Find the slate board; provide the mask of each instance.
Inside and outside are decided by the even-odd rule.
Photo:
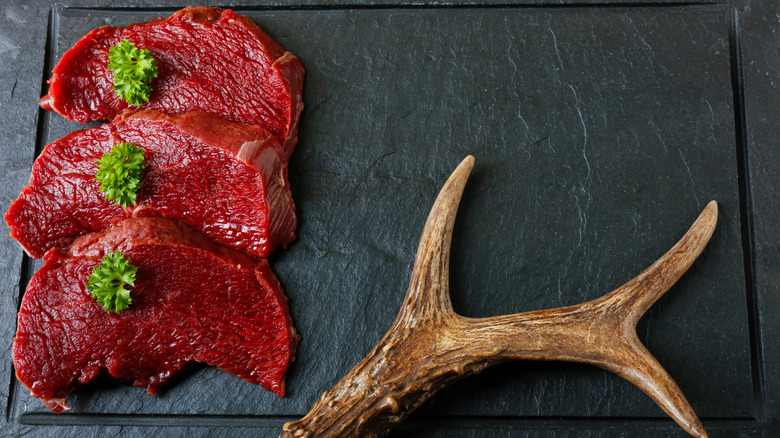
[[[477,162],[457,217],[451,265],[451,292],[456,311],[469,316],[486,316],[574,304],[601,296],[636,275],[675,243],[710,199],[720,202],[719,224],[710,244],[693,268],[640,321],[639,337],[675,379],[712,436],[778,436],[778,420],[778,241],[775,137],[771,136],[780,101],[773,81],[780,73],[777,37],[768,37],[779,9],[773,2],[715,3],[552,4],[361,4],[356,2],[233,4],[303,61],[307,70],[299,145],[290,163],[290,176],[299,215],[298,241],[270,259],[291,301],[292,316],[303,339],[288,378],[288,396],[281,399],[222,371],[197,366],[161,395],[150,397],[141,389],[105,380],[94,381],[68,398],[73,411],[54,416],[14,379],[9,351],[22,289],[41,263],[27,259],[12,239],[1,240],[0,343],[2,347],[0,405],[5,413],[0,435],[61,436],[276,436],[282,423],[304,415],[318,398],[367,353],[390,326],[404,296],[422,224],[440,186],[464,155],[474,154]],[[648,397],[628,383],[598,368],[566,363],[518,362],[497,366],[446,389],[412,416],[392,436],[577,436],[686,436]],[[40,3],[37,7],[18,1],[4,6],[0,15],[0,102],[6,122],[0,127],[2,211],[26,183],[32,161],[43,145],[85,125],[68,122],[35,106],[55,62],[81,36],[99,25],[121,26],[166,15],[185,4],[136,1],[118,7],[109,1]]]

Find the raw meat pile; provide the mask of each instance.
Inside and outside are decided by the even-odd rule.
[[[18,379],[56,413],[66,409],[65,396],[102,372],[147,388],[152,395],[191,360],[212,364],[283,396],[285,373],[293,357],[298,340],[287,309],[287,300],[265,259],[276,248],[293,241],[296,219],[287,176],[288,161],[296,144],[304,69],[300,62],[247,18],[219,8],[191,7],[165,18],[123,28],[103,27],[90,32],[65,53],[54,70],[48,93],[39,104],[77,122],[111,119],[111,123],[72,133],[46,146],[34,165],[30,181],[5,215],[11,234],[32,257],[46,259],[42,269],[33,276],[24,295],[12,355]],[[145,166],[136,204],[125,208],[105,199],[96,180],[97,161],[118,142],[132,142],[145,151]],[[117,98],[107,56],[110,47],[125,39],[151,52],[157,62],[158,75],[151,83],[153,93],[140,109]],[[102,257],[119,249],[137,270],[130,307],[118,313],[107,313],[84,284]]]

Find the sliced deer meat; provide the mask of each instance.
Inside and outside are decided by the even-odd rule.
[[[31,179],[5,215],[11,234],[32,257],[39,258],[50,248],[65,245],[77,235],[101,230],[119,218],[142,216],[168,217],[200,230],[215,241],[259,257],[266,257],[277,247],[293,241],[296,224],[295,210],[287,177],[287,161],[276,137],[261,127],[228,121],[214,115],[200,112],[169,116],[154,110],[144,110],[117,118],[113,123],[74,132],[48,145],[34,164]],[[119,141],[133,142],[146,152],[144,176],[136,205],[124,209],[105,199],[95,178],[97,160]]]
[[[81,122],[112,119],[127,108],[127,103],[117,97],[113,89],[113,72],[108,69],[108,52],[110,47],[126,39],[132,42],[140,49],[149,50],[157,62],[158,76],[151,84],[153,91],[148,102],[142,107],[157,109],[169,114],[179,114],[194,111],[210,112],[234,121],[264,126],[280,139],[288,159],[297,141],[298,119],[303,106],[301,98],[304,69],[299,59],[288,52],[248,18],[220,8],[190,7],[181,10],[166,18],[120,28],[106,26],[92,30],[64,54],[53,70],[48,94],[39,101],[43,108],[59,113],[69,120]]]
[[[46,254],[44,266],[32,277],[23,298],[13,350],[13,361],[18,379],[57,414],[65,408],[65,397],[77,387],[104,372],[113,377],[144,387],[152,394],[162,387],[190,361],[204,362],[239,376],[281,396],[285,393],[284,374],[293,357],[298,339],[290,319],[286,299],[276,278],[265,261],[216,245],[200,233],[177,222],[162,218],[131,218],[103,231],[78,237],[67,249],[52,249]],[[107,313],[91,295],[84,283],[105,254],[118,250],[138,268],[130,306],[118,313]]]

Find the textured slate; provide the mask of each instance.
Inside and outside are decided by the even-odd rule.
[[[392,4],[382,8],[294,7],[306,2],[273,4],[243,11],[303,61],[307,69],[300,143],[291,163],[291,181],[300,217],[297,242],[271,260],[291,300],[293,318],[304,339],[288,381],[289,395],[282,400],[228,374],[197,366],[163,394],[150,398],[141,389],[103,380],[92,383],[71,397],[72,412],[56,417],[14,383],[9,356],[19,289],[38,264],[27,264],[13,240],[1,240],[2,262],[0,345],[5,352],[0,369],[8,385],[0,387],[0,406],[7,409],[2,432],[40,436],[184,436],[275,435],[283,422],[306,413],[317,398],[366,354],[393,321],[406,288],[422,224],[439,187],[462,157],[472,153],[478,160],[459,213],[453,245],[451,284],[455,310],[473,317],[573,304],[597,297],[633,277],[673,245],[711,198],[720,202],[720,222],[710,246],[686,276],[640,321],[639,336],[677,381],[713,436],[773,436],[777,431],[776,378],[778,311],[777,199],[776,156],[771,128],[778,101],[775,86],[757,72],[780,75],[780,55],[767,37],[775,4],[666,5],[478,8],[416,7]],[[576,364],[523,362],[500,365],[443,391],[393,436],[685,436],[642,392],[607,372]],[[0,49],[12,62],[2,61],[0,104],[12,122],[1,125],[3,199],[14,198],[26,181],[36,148],[82,126],[37,110],[36,103],[53,62],[86,31],[101,25],[124,25],[168,14],[172,10],[144,9],[154,3],[134,2],[121,9],[104,9],[111,3],[97,1],[89,8],[5,7],[0,17]]]

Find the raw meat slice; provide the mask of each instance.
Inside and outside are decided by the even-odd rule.
[[[166,18],[120,28],[106,26],[91,31],[64,54],[54,69],[48,94],[39,101],[43,108],[57,112],[70,120],[82,122],[111,119],[128,107],[125,102],[116,97],[113,87],[112,73],[108,68],[107,50],[125,38],[141,49],[149,49],[157,62],[159,76],[152,82],[153,94],[143,108],[154,108],[169,114],[178,114],[194,111],[210,112],[234,121],[264,126],[279,138],[289,159],[297,141],[298,119],[303,106],[301,98],[304,69],[298,58],[286,51],[252,21],[227,9],[199,7],[188,7]]]
[[[117,118],[113,123],[72,133],[48,145],[34,164],[30,181],[5,215],[11,234],[32,257],[39,258],[51,247],[65,245],[76,235],[101,230],[118,218],[141,216],[161,216],[179,220],[203,232],[218,243],[242,250],[259,257],[266,257],[277,247],[293,241],[296,224],[295,209],[289,187],[286,159],[277,138],[261,127],[232,122],[207,113],[189,113],[170,117],[155,110],[145,110]],[[94,180],[97,167],[94,163],[118,141],[133,142],[146,151],[144,178],[136,205],[124,209],[107,200],[98,192],[99,183]]]
[[[103,231],[79,237],[65,250],[53,249],[46,254],[44,265],[31,280],[23,297],[13,349],[13,361],[18,379],[57,414],[65,409],[65,396],[105,370],[111,376],[146,388],[152,395],[190,361],[204,362],[229,372],[282,396],[285,390],[284,375],[293,357],[298,339],[289,316],[286,298],[267,262],[215,244],[199,233],[174,221],[162,218],[131,218]],[[118,313],[109,314],[92,298],[84,283],[105,254],[119,249],[138,269],[130,307]]]

